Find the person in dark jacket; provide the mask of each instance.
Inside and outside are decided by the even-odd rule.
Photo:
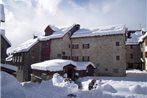
[[[88,89],[91,90],[92,90],[96,82],[96,80],[94,78],[89,84]]]

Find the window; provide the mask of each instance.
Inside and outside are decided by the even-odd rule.
[[[131,44],[130,49],[133,49],[133,46]]]
[[[64,59],[68,60],[70,58],[67,56],[62,56],[62,59]]]
[[[57,54],[57,58],[61,58],[62,55],[61,54]]]
[[[78,56],[74,56],[73,55],[72,60],[77,61],[78,61],[79,57],[78,59]]]
[[[82,59],[84,61],[89,61],[90,60],[89,56],[83,56]]]
[[[116,60],[120,60],[120,56],[116,56]]]
[[[42,48],[48,48],[49,47],[49,43],[47,42],[42,42]]]
[[[118,73],[120,71],[117,69],[113,69],[114,74],[115,73]]]
[[[145,57],[147,57],[147,52],[145,52]]]
[[[65,55],[66,54],[65,51],[62,51],[62,55]]]
[[[83,44],[83,49],[87,49],[91,47],[90,46],[89,44]]]
[[[130,58],[133,59],[133,54],[130,54]]]
[[[105,68],[105,71],[108,71],[108,68]]]
[[[77,44],[73,44],[72,47],[72,49],[78,49],[79,47],[79,45]]]
[[[118,42],[116,42],[116,46],[119,46],[121,44]]]

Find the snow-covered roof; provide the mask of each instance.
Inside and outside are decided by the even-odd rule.
[[[61,38],[73,28],[76,24],[71,25],[70,27],[62,28],[60,29],[54,26],[50,25],[50,27],[54,30],[56,31],[54,32],[53,33],[53,34],[49,36],[41,36],[35,39],[28,40],[28,41],[22,44],[15,49],[14,49],[13,53],[24,52],[28,51],[29,49],[39,41],[44,41],[57,38]],[[125,27],[124,25],[120,25],[118,26],[113,26],[101,27],[97,29],[93,30],[86,29],[82,28],[84,29],[80,29],[74,33],[73,34],[71,37],[73,38],[76,37],[96,36],[108,35],[115,34],[124,34],[125,32]]]
[[[126,29],[125,26],[126,25],[116,25],[118,26],[114,25],[112,26],[100,27],[94,30],[85,29],[85,28],[80,29],[73,34],[72,37],[73,38],[79,37],[83,37],[98,36],[110,35],[119,34],[124,34]]]
[[[40,42],[41,41],[44,41],[57,38],[61,38],[67,33],[68,33],[69,30],[73,28],[73,26],[77,25],[75,24],[71,25],[71,26],[59,29],[57,29],[57,27],[55,32],[53,32],[53,34],[49,36],[45,36],[39,37]],[[52,26],[51,27],[52,29]],[[53,28],[54,30],[54,27]]]
[[[21,44],[16,48],[13,50],[13,53],[25,52],[29,51],[30,48],[38,42],[38,38],[34,38],[36,39],[31,39]]]
[[[145,34],[140,37],[138,42],[143,42],[144,38],[147,37],[147,31]]]
[[[85,70],[89,64],[90,65],[91,65],[95,68],[94,64],[91,62],[76,62],[77,71],[78,70]]]
[[[10,46],[11,46],[11,45],[10,41],[6,38],[5,34],[5,30],[1,28],[0,29],[0,34],[7,42]]]
[[[49,25],[50,28],[54,31],[58,31],[61,30],[57,27],[53,25]]]
[[[7,64],[2,64],[1,62],[0,66],[11,70],[17,71],[17,67],[13,65]]]
[[[130,38],[127,38],[126,45],[135,45],[139,44],[140,37],[143,35],[141,30],[139,31],[134,32],[136,33],[131,33]]]
[[[4,6],[2,1],[0,1],[0,20],[1,22],[5,21],[5,17],[4,10]]]
[[[77,70],[84,70],[88,67],[87,66],[91,64],[94,68],[95,68],[94,64],[90,62],[77,62],[70,60],[56,59],[52,60],[50,60],[38,63],[33,64],[32,63],[31,68],[37,70],[41,70],[48,71],[46,70],[51,71],[62,71],[64,66],[66,66],[70,64],[74,65],[75,66]]]
[[[52,35],[48,36],[40,36],[39,39],[40,41],[44,41],[57,38],[62,38],[64,34],[64,32],[60,30],[59,31],[55,31]]]
[[[40,70],[44,70],[55,71],[59,71],[63,70],[63,67],[70,64],[75,65],[77,64],[73,61],[69,60],[55,59],[54,60],[50,60],[38,63],[34,64],[31,65],[32,70],[33,69]]]

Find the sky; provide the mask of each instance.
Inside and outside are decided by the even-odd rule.
[[[66,27],[76,23],[81,25],[81,27],[93,29],[100,27],[98,26],[116,25],[121,24],[125,24],[128,28],[133,29],[147,28],[147,0],[0,0],[4,3],[5,9],[6,20],[5,25],[6,34],[7,38],[11,41],[12,45],[12,46],[9,50],[9,51],[13,49],[23,42],[24,42],[29,39],[33,38],[33,35],[44,35],[44,30],[50,23],[50,25],[54,25],[58,27]]]

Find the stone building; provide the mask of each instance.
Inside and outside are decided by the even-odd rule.
[[[141,69],[142,65],[141,58],[142,53],[141,55],[141,50],[139,42],[139,38],[144,34],[142,30],[128,30],[127,34],[126,49],[126,55],[127,69]]]
[[[139,41],[141,49],[141,55],[142,53],[141,57],[142,63],[142,68],[141,66],[142,70],[147,70],[147,32],[142,36],[140,37]]]
[[[38,43],[38,39],[37,38],[35,39],[31,39],[20,45],[13,51],[13,58],[12,60],[13,64],[17,66],[18,68],[17,74],[16,76],[19,81],[29,81],[31,77],[30,76],[31,70],[30,66],[32,63],[36,63],[40,61],[41,61],[40,58],[40,51],[41,51],[39,47],[40,47],[40,43]]]
[[[51,54],[50,58],[52,59],[61,58],[66,59],[70,59],[76,61],[89,61],[93,62],[96,66],[96,70],[97,69],[95,73],[98,75],[104,75],[121,76],[125,76],[126,72],[126,56],[125,51],[126,53],[125,47],[126,35],[125,37],[126,32],[126,28],[123,26],[118,27],[112,26],[113,27],[101,28],[96,30],[80,29],[73,33],[69,32],[68,32],[62,37],[55,38],[51,40]]]
[[[51,38],[52,38],[56,37],[56,33],[51,36],[54,31],[55,33],[55,30],[59,30],[53,26],[49,25],[51,26],[47,26],[47,28],[45,30],[45,36],[36,37],[36,35],[34,38],[27,41],[21,44],[16,48],[15,48],[11,54],[13,55],[12,60],[12,64],[17,65],[15,66],[19,66],[18,67],[17,75],[16,76],[19,81],[29,81],[31,79],[31,75],[32,71],[30,66],[35,63],[50,59],[50,53]],[[66,28],[65,31],[66,33],[66,30],[70,30],[70,28]]]
[[[45,30],[45,36],[40,36],[34,39],[32,39],[22,44],[17,48],[13,51],[13,62],[15,62],[18,67],[18,72],[17,77],[19,81],[29,81],[30,79],[30,75],[32,72],[31,67],[30,69],[31,64],[32,64],[46,60],[57,59],[65,59],[72,60],[80,62],[85,62],[89,61],[93,63],[96,66],[95,75],[100,75],[121,76],[125,76],[126,72],[126,48],[125,44],[126,40],[126,32],[127,30],[125,26],[113,26],[103,27],[93,30],[91,30],[82,28],[81,29],[79,24],[75,24],[69,27],[59,29],[53,26],[48,26]]]

